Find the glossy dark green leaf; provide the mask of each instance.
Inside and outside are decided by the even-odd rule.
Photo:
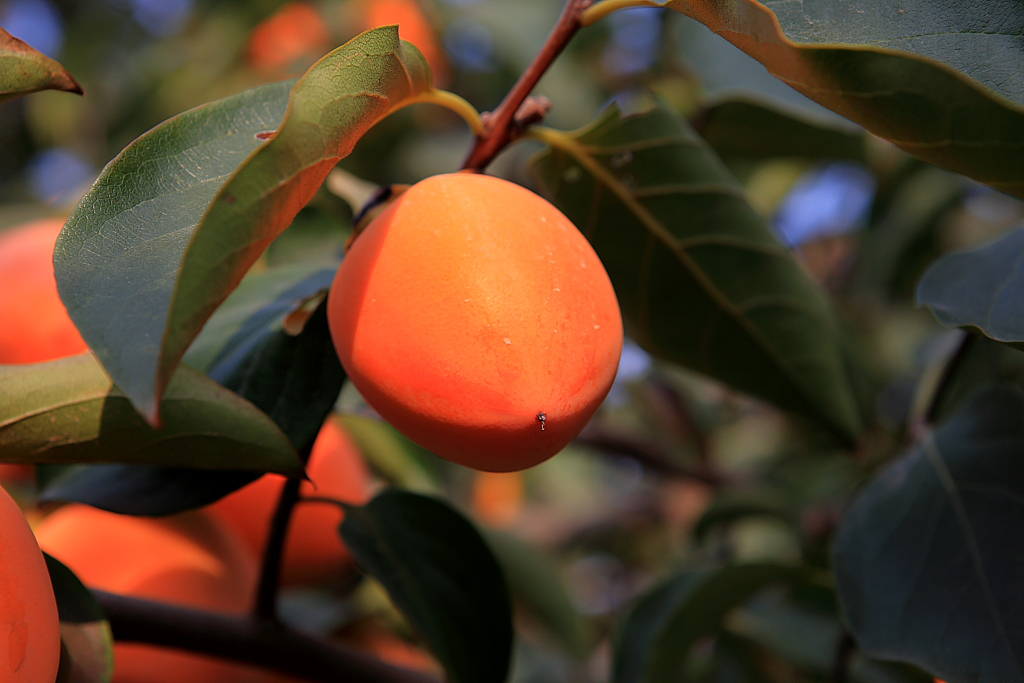
[[[451,683],[500,683],[507,678],[512,644],[512,615],[508,588],[498,562],[477,530],[463,517],[438,499],[392,489],[383,492],[364,507],[348,507],[340,529],[342,538],[360,567],[383,584],[395,604],[419,633],[445,668]]]
[[[987,683],[1024,681],[1024,585],[1020,580],[1024,567],[1024,465],[1024,392],[996,385],[975,395],[944,425],[889,466],[862,490],[842,519],[835,540],[834,565],[839,597],[847,624],[862,650],[874,658],[912,663],[947,681]]]
[[[538,622],[572,655],[581,658],[587,654],[594,644],[594,636],[587,622],[573,604],[560,577],[558,565],[541,550],[508,533],[492,530],[486,532],[485,537],[504,569],[513,595]]]
[[[56,683],[109,683],[113,672],[113,640],[110,625],[92,594],[67,567],[54,558],[43,553],[50,576],[58,609],[61,637],[61,660]]]
[[[267,336],[281,330],[286,317],[303,307],[304,303],[328,290],[336,269],[305,265],[292,265],[251,274],[244,278],[213,315],[186,352],[183,362],[196,369],[207,373],[215,362],[221,372],[239,363],[251,353],[256,345]]]
[[[726,157],[739,157],[755,159],[778,157],[790,157],[865,160],[865,138],[864,133],[829,127],[752,101],[734,99],[716,103],[697,113],[693,119],[694,127],[719,155]]]
[[[827,301],[747,202],[740,187],[705,143],[680,119],[661,104],[650,111],[624,118],[613,107],[588,128],[568,135],[544,129],[537,134],[552,147],[534,160],[533,169],[546,195],[579,227],[596,249],[615,286],[629,334],[655,356],[684,365],[789,410],[820,421],[848,439],[858,432],[860,420],[846,371],[839,334]]]
[[[991,0],[983,4],[942,3],[914,6],[882,0],[824,0],[812,4],[775,0],[670,0],[663,4],[701,22],[763,64],[774,75],[803,94],[928,162],[969,176],[1015,196],[1024,196],[1024,77],[1019,67],[1019,34],[1024,21],[1024,7],[1015,0]]]
[[[751,564],[729,566],[715,570],[689,570],[681,572],[639,598],[617,630],[611,679],[613,683],[666,683],[677,681],[692,645],[700,638],[718,631],[726,614],[769,585],[792,580],[800,575],[798,569],[774,565]]]
[[[844,635],[844,628],[835,612],[816,609],[798,603],[781,591],[769,591],[753,599],[729,620],[729,629],[751,640],[786,661],[819,676],[829,676],[835,667],[836,654]],[[932,683],[932,677],[912,667],[871,660],[855,650],[850,654],[847,666],[847,679],[853,683]]]
[[[124,395],[117,391],[94,357],[88,354],[41,364],[0,367],[0,459],[4,462],[87,463],[118,462],[212,469],[239,469],[301,474],[301,464],[286,436],[268,417],[250,403],[193,370],[182,367],[172,380],[165,397],[164,426],[156,430],[143,421]]]
[[[139,138],[110,163],[67,221],[54,253],[59,292],[72,318],[117,385],[152,424],[160,423],[160,398],[178,362],[207,319],[234,288],[271,241],[289,225],[339,159],[347,155],[361,135],[377,121],[431,88],[429,72],[420,52],[399,40],[396,25],[365,32],[320,60],[288,91],[289,83],[264,86],[192,110],[167,121]]]
[[[51,89],[83,94],[82,88],[75,80],[59,63],[37,51],[0,27],[0,103],[24,95],[43,90]]]
[[[326,303],[322,301],[297,337],[282,330],[265,335],[239,364],[234,362],[222,384],[249,401],[269,416],[288,437],[298,452],[309,448],[334,405],[345,378],[331,340],[326,317]],[[180,468],[131,465],[99,465],[71,471],[50,484],[40,496],[43,501],[76,501],[114,512],[137,515],[167,515],[207,505],[253,481],[262,474],[249,471],[208,471]]]
[[[975,250],[948,255],[931,266],[922,278],[917,291],[918,304],[929,307],[941,323],[977,331],[994,340],[1020,346],[1024,341],[1024,241],[1024,227],[1019,227],[1004,236]]]

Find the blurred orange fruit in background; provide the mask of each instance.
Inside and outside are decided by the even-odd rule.
[[[342,576],[352,560],[340,538],[338,528],[343,518],[343,511],[336,506],[322,503],[299,503],[293,512],[286,538],[282,570],[282,582],[287,585],[311,584]],[[359,450],[335,419],[329,418],[322,427],[313,446],[307,466],[309,481],[302,484],[299,495],[331,498],[354,504],[363,504],[368,500],[370,476]],[[253,553],[261,555],[272,517],[286,479],[282,475],[268,474],[206,508],[234,529],[244,540]]]
[[[87,347],[68,315],[58,295],[53,266],[53,252],[57,237],[64,223],[62,219],[49,218],[33,221],[0,231],[0,335],[0,364],[22,364],[43,362],[85,352]]]

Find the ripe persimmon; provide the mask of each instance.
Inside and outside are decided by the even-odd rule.
[[[40,546],[75,572],[88,587],[222,613],[243,614],[253,598],[258,567],[256,558],[233,532],[210,514],[199,510],[168,517],[154,518],[120,515],[73,503],[55,511],[36,527]],[[210,657],[142,644],[115,642],[113,683],[265,683],[286,680],[274,673]]]
[[[296,0],[285,4],[255,27],[249,37],[246,52],[247,60],[254,69],[268,76],[283,75],[300,65],[300,72],[330,48],[330,35],[324,20],[315,7],[306,2]]]
[[[300,504],[293,511],[285,542],[281,580],[286,585],[310,584],[341,576],[345,568],[351,564],[351,556],[339,537],[338,528],[343,518],[343,511],[336,506],[318,503]],[[332,498],[354,504],[364,504],[369,498],[369,473],[358,449],[334,418],[329,418],[324,424],[313,446],[307,466],[308,482],[304,482],[300,489],[300,495]],[[285,481],[282,475],[268,474],[208,507],[210,511],[232,527],[256,554],[262,554],[272,516]]]
[[[61,647],[59,617],[50,577],[42,554],[28,523],[14,500],[0,487],[0,679],[8,683],[35,683],[54,680],[58,672]]]
[[[19,364],[43,362],[84,352],[87,347],[68,315],[57,291],[53,265],[53,253],[55,242],[63,224],[62,219],[41,219],[0,231],[0,345],[0,364]]]
[[[519,185],[485,175],[458,173],[430,177],[412,186],[381,212],[353,242],[329,290],[328,318],[335,347],[351,381],[372,407],[406,436],[437,455],[483,471],[514,471],[533,466],[558,452],[575,437],[601,404],[614,379],[623,339],[621,315],[610,280],[594,250],[573,224],[550,203]]]

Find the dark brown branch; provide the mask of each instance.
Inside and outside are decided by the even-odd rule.
[[[508,145],[522,129],[516,125],[515,117],[534,88],[554,60],[565,48],[582,25],[580,20],[582,11],[592,4],[592,0],[567,0],[561,16],[540,51],[493,113],[485,117],[483,134],[479,136],[463,165],[464,169],[482,171],[504,147]],[[524,113],[521,121],[523,126],[536,122],[535,107],[531,106],[529,111]]]
[[[575,442],[603,452],[621,455],[633,458],[653,471],[668,476],[695,480],[714,486],[720,486],[726,483],[726,477],[706,466],[689,467],[674,460],[658,446],[650,442],[637,439],[629,435],[621,434],[591,426],[586,428],[576,439]]]
[[[216,614],[94,590],[94,594],[110,623],[115,641],[144,643],[178,649],[222,658],[295,675],[320,683],[335,683],[342,680],[348,683],[437,683],[436,679],[423,674],[390,665],[363,653],[302,634],[278,624]]]
[[[284,485],[271,522],[261,561],[261,568],[253,608],[253,616],[258,620],[276,621],[277,617],[277,599],[284,544],[286,540],[288,527],[294,507],[299,498],[299,491],[302,480],[295,478],[289,478]]]

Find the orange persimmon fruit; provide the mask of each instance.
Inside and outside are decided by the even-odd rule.
[[[330,35],[326,24],[316,8],[307,2],[293,1],[286,3],[257,25],[250,34],[246,50],[247,61],[256,70],[268,76],[282,75],[299,66],[301,72],[330,48]]]
[[[46,517],[35,529],[41,547],[70,568],[88,587],[226,614],[244,614],[253,598],[257,574],[257,559],[228,527],[208,513],[199,510],[162,518],[120,515],[73,503]],[[290,680],[276,673],[192,653],[129,642],[115,642],[113,683],[267,683]]]
[[[59,617],[50,577],[42,554],[28,523],[14,500],[0,487],[0,644],[0,679],[6,683],[35,683],[55,680],[58,671],[61,647]]]
[[[53,253],[55,242],[63,224],[62,219],[41,219],[0,231],[0,322],[0,364],[21,364],[43,362],[84,352],[87,347],[68,315],[57,291],[53,265]]]
[[[575,437],[601,404],[614,380],[623,340],[622,320],[613,287],[596,253],[575,226],[549,202],[517,184],[489,176],[464,172],[430,177],[412,186],[382,211],[353,242],[329,290],[328,319],[335,347],[350,379],[371,407],[407,437],[443,458],[484,471],[514,471],[531,467],[557,453]]]
[[[281,580],[285,585],[308,585],[341,576],[352,560],[338,533],[344,513],[337,506],[319,503],[298,504],[293,511],[285,542]],[[369,498],[369,473],[357,447],[335,419],[329,417],[322,427],[313,446],[307,466],[308,482],[304,482],[299,490],[301,495],[331,498],[354,504],[364,504]],[[271,520],[286,479],[281,475],[267,474],[254,482],[212,504],[208,509],[234,529],[256,555],[262,553]]]

